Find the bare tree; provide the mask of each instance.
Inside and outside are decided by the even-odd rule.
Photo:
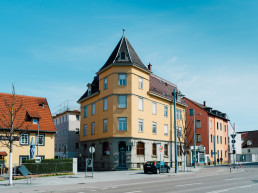
[[[17,98],[14,85],[12,85],[12,93],[11,97],[8,97],[0,98],[0,100],[3,100],[3,106],[0,106],[0,133],[2,133],[3,140],[0,141],[1,142],[3,146],[7,147],[9,150],[9,185],[13,184],[12,180],[13,176],[12,174],[13,170],[12,163],[12,156],[13,146],[16,144],[13,142],[19,140],[21,134],[27,131],[28,128],[30,124],[29,124],[25,126],[24,124],[26,120],[26,115],[25,110],[23,107],[23,100]]]
[[[179,147],[179,151],[182,152],[182,153],[184,157],[184,171],[186,171],[186,156],[189,151],[190,150],[193,143],[193,136],[192,129],[191,124],[192,126],[192,122],[191,117],[187,122],[186,115],[187,117],[186,113],[185,116],[182,116],[182,119],[179,124],[183,125],[184,127],[183,129],[182,127],[181,135],[177,135],[178,137]]]

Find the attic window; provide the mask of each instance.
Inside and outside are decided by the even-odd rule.
[[[160,83],[163,83],[161,82],[163,81],[159,80]]]
[[[44,103],[40,103],[39,106],[42,106],[40,107],[44,108]]]
[[[121,60],[125,60],[125,53],[123,51],[121,54]]]
[[[169,86],[167,85],[169,84],[165,83],[166,86]]]

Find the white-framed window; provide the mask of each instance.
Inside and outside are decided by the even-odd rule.
[[[178,120],[182,120],[182,110],[177,109],[176,112],[177,121]]]
[[[108,88],[108,80],[106,76],[104,79],[104,90]]]
[[[196,128],[201,128],[201,120],[196,120]]]
[[[107,111],[108,107],[108,98],[104,98],[103,103],[103,110],[106,111]]]
[[[107,132],[108,128],[108,119],[104,119],[103,122],[103,132]]]
[[[24,164],[24,160],[28,160],[29,158],[28,154],[27,156],[21,156],[20,154],[19,158],[20,166],[23,162]]]
[[[45,144],[45,135],[43,134],[39,134],[39,138],[37,134],[36,136],[36,146],[38,143],[40,146],[44,146]],[[39,140],[39,143],[38,142]]]
[[[168,136],[168,124],[164,124],[164,135],[167,136]]]
[[[125,86],[127,83],[127,74],[119,74],[118,77],[118,85],[123,86]]]
[[[143,98],[139,97],[139,101],[138,108],[139,110],[143,110]]]
[[[118,95],[118,108],[127,108],[127,95]]]
[[[152,132],[153,134],[157,134],[157,123],[156,122],[152,122]]]
[[[127,117],[118,117],[118,130],[121,131],[126,131],[127,129]]]
[[[83,136],[87,136],[87,124],[84,124],[83,129]]]
[[[20,137],[20,144],[23,145],[29,145],[29,134],[21,134]]]
[[[143,78],[141,77],[139,77],[139,89],[143,89]]]
[[[177,127],[177,137],[182,137],[182,127]]]
[[[197,134],[196,137],[197,135],[197,143],[201,143],[201,134]]]
[[[38,124],[38,119],[33,118],[32,121],[33,124]]]
[[[87,116],[87,107],[88,106],[84,107],[84,118],[88,117]]]
[[[152,105],[152,112],[153,114],[157,114],[157,103],[153,102]]]
[[[91,125],[91,135],[94,135],[95,133],[95,122],[92,122]]]
[[[164,106],[164,117],[168,117],[168,106]]]
[[[143,120],[142,119],[138,119],[138,132],[143,132]]]
[[[92,109],[91,114],[94,115],[95,115],[95,103],[94,103],[90,106],[92,107],[91,111]]]
[[[210,120],[210,129],[212,129],[212,120]]]

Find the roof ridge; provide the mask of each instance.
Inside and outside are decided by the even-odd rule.
[[[39,98],[46,99],[46,97],[30,96],[28,95],[15,94],[16,96],[20,96],[34,98]],[[9,95],[14,95],[10,93],[6,93],[0,92],[0,94]]]

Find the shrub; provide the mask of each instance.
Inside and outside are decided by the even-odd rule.
[[[46,174],[64,172],[71,172],[73,169],[73,163],[72,159],[44,159],[40,161],[42,162],[40,163],[35,163],[35,160],[24,160],[23,166],[24,164],[32,174]]]

